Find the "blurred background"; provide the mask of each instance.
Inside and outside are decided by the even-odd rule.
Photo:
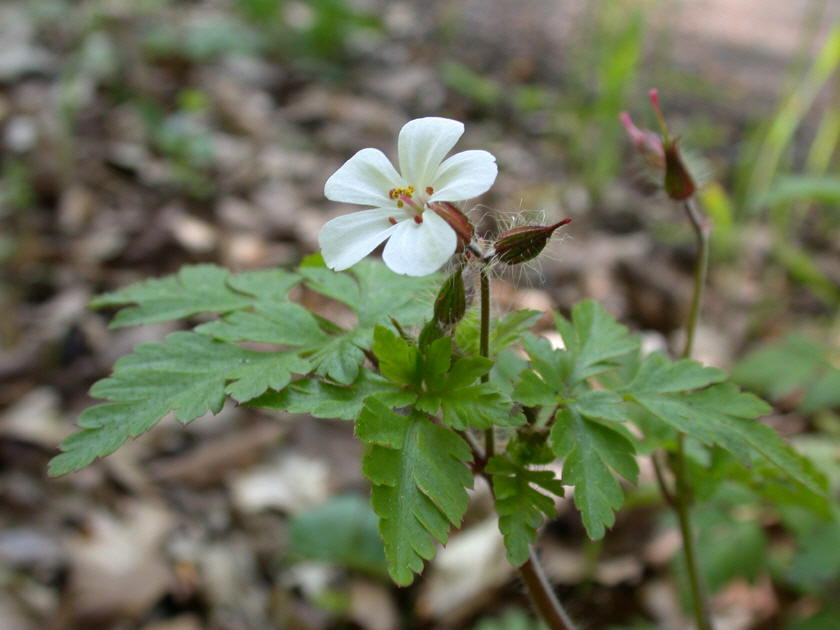
[[[840,3],[829,0],[589,0],[5,0],[0,6],[0,535],[0,630],[364,629],[439,628],[490,630],[535,630],[520,583],[506,561],[485,488],[479,486],[466,523],[417,584],[401,591],[388,583],[350,423],[261,413],[233,406],[184,428],[169,420],[88,470],[57,480],[45,479],[45,465],[90,399],[86,390],[138,342],[159,340],[174,327],[166,324],[107,331],[109,314],[85,310],[91,296],[144,278],[171,273],[187,262],[212,261],[239,270],[293,264],[315,249],[322,222],[347,210],[323,199],[323,181],[357,149],[374,145],[394,157],[396,132],[410,118],[437,114],[465,121],[468,130],[457,148],[485,148],[496,155],[501,169],[496,185],[470,213],[483,233],[492,233],[518,212],[552,220],[575,217],[536,267],[496,281],[497,308],[566,309],[585,296],[597,299],[657,349],[675,345],[690,293],[693,244],[683,213],[655,189],[624,135],[617,114],[627,109],[641,126],[655,127],[646,91],[657,86],[672,129],[702,164],[701,206],[714,220],[712,273],[697,345],[700,360],[734,370],[738,382],[772,400],[776,412],[766,419],[840,483]],[[743,486],[723,484],[696,509],[699,546],[720,630],[836,630],[840,625],[840,526],[767,503]],[[605,541],[587,542],[575,508],[563,501],[540,546],[548,573],[574,617],[590,628],[684,629],[679,537],[647,470]]]

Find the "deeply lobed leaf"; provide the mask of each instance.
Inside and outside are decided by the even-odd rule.
[[[124,306],[117,314],[111,324],[113,328],[166,321],[188,317],[202,312],[225,313],[250,307],[258,300],[273,296],[281,298],[301,279],[297,274],[277,269],[246,272],[231,276],[227,270],[214,265],[203,264],[185,266],[177,274],[157,279],[150,279],[119,290],[101,295],[90,302],[93,308]]]
[[[659,421],[706,444],[720,446],[733,454],[746,464],[750,463],[752,454],[756,453],[811,491],[825,495],[826,481],[801,455],[793,450],[775,431],[756,419],[772,410],[767,404],[752,394],[740,391],[733,383],[719,383],[724,377],[722,372],[688,360],[671,363],[659,355],[651,355],[643,360],[636,376],[623,391],[625,399],[634,402]],[[699,390],[692,389],[709,385]]]
[[[615,520],[614,513],[623,504],[623,492],[612,471],[635,483],[638,473],[634,445],[628,435],[613,425],[603,424],[584,417],[574,406],[559,411],[549,437],[549,441],[556,455],[564,459],[562,484],[575,486],[574,502],[581,514],[588,536],[593,540],[601,538]]]
[[[509,561],[515,566],[520,566],[529,558],[530,546],[536,540],[538,528],[543,520],[543,515],[550,518],[556,514],[554,500],[539,489],[558,496],[563,496],[564,492],[562,483],[556,479],[552,471],[544,470],[533,470],[514,462],[506,456],[494,456],[488,463],[484,471],[491,474],[496,508],[499,515],[499,528],[503,535]]]
[[[384,544],[389,573],[398,585],[408,585],[423,568],[423,561],[433,558],[436,548],[436,542],[446,543],[450,526],[459,526],[468,502],[467,488],[472,488],[473,476],[465,463],[471,461],[471,452],[465,441],[451,430],[435,424],[419,413],[401,417],[375,398],[368,398],[356,425],[356,435],[370,446],[363,460],[363,472],[373,485],[372,506],[380,519],[379,528]]]
[[[165,343],[141,344],[130,354],[118,361],[111,376],[96,383],[91,391],[92,395],[110,401],[85,410],[78,423],[82,430],[68,438],[61,446],[63,452],[50,462],[49,473],[54,477],[77,470],[112,452],[128,439],[148,430],[169,412],[174,412],[177,420],[186,423],[208,412],[216,413],[221,409],[226,394],[241,402],[255,398],[270,388],[281,389],[289,383],[293,373],[307,372],[308,364],[293,352],[259,352],[211,339],[198,333],[178,332],[168,336]]]

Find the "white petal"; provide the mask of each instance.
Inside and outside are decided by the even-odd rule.
[[[379,208],[351,213],[333,219],[324,224],[318,236],[319,243],[324,260],[328,267],[335,270],[347,269],[366,256],[391,234],[395,232],[399,224],[393,226],[389,221],[389,216],[404,221],[407,215],[396,209]]]
[[[359,151],[343,164],[325,183],[324,193],[327,198],[333,201],[382,207],[386,207],[394,203],[388,196],[388,190],[403,185],[402,180],[387,157],[379,149],[367,148]]]
[[[493,155],[486,151],[480,150],[471,150],[458,153],[450,157],[441,164],[430,185],[434,188],[434,193],[428,201],[459,201],[473,198],[487,191],[493,184],[497,175],[498,169]]]
[[[396,273],[414,276],[428,275],[436,271],[454,254],[457,244],[456,234],[446,221],[431,211],[423,212],[423,222],[419,225],[413,220],[407,220],[399,223],[387,243],[383,252],[383,260],[390,269]]]
[[[422,189],[429,185],[443,159],[452,148],[464,131],[463,123],[453,120],[435,117],[427,117],[413,120],[405,124],[401,129],[398,140],[398,147],[400,170],[407,184],[413,185]]]

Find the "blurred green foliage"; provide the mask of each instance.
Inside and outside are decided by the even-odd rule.
[[[290,526],[290,551],[292,555],[303,559],[323,562],[354,570],[385,579],[387,575],[383,546],[377,530],[378,520],[367,499],[357,495],[339,495],[329,500],[323,505],[297,515],[292,520]]]
[[[775,402],[782,402],[790,398],[789,403],[804,413],[809,414],[824,410],[828,411],[840,408],[840,369],[833,364],[838,350],[829,343],[813,341],[799,334],[791,333],[780,341],[768,344],[747,355],[734,369],[733,378],[742,385],[757,392]]]
[[[520,608],[509,608],[503,612],[500,616],[481,618],[472,628],[472,630],[546,630],[547,626]]]

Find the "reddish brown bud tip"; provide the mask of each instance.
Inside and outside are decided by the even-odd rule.
[[[673,139],[665,144],[665,164],[666,166],[664,187],[666,192],[672,199],[680,201],[684,200],[692,196],[696,189],[696,185],[681,156],[676,139]]]
[[[509,265],[524,263],[538,256],[546,246],[550,238],[556,229],[571,222],[572,218],[567,218],[552,225],[546,226],[533,225],[514,228],[501,235],[495,242],[495,255],[498,260]]]
[[[649,97],[660,128],[661,134],[666,143],[670,140],[670,135],[664,115],[661,108],[658,91],[655,87],[649,90]]]
[[[473,237],[474,229],[469,220],[459,208],[450,202],[435,202],[430,205],[435,213],[445,220],[454,230],[458,238],[458,251],[462,251],[466,245],[470,243]]]
[[[443,284],[436,298],[434,306],[434,317],[437,322],[443,325],[453,325],[460,321],[464,315],[466,308],[466,298],[464,285],[462,277],[462,270],[460,267],[449,276]]]

